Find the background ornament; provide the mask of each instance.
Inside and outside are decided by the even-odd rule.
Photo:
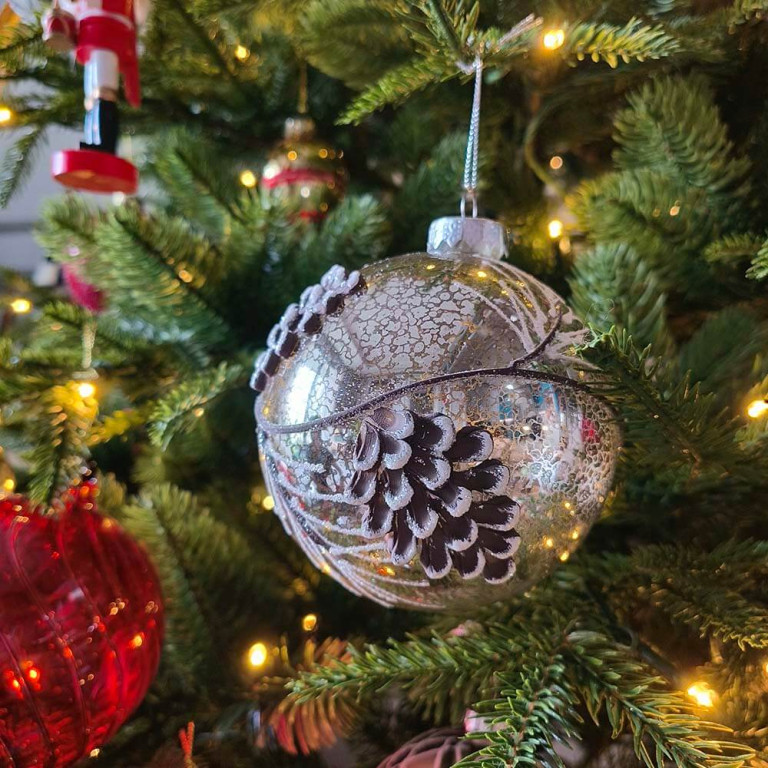
[[[464,758],[482,749],[486,742],[479,740],[466,740],[463,730],[449,728],[437,728],[428,731],[410,740],[381,763],[377,768],[449,768]]]
[[[619,431],[610,408],[587,390],[585,365],[575,354],[587,332],[557,294],[527,274],[501,261],[504,245],[503,228],[490,220],[455,218],[433,224],[428,252],[394,258],[362,268],[360,288],[337,314],[325,316],[320,331],[304,337],[266,385],[256,405],[264,474],[281,520],[316,565],[355,592],[387,605],[427,609],[461,608],[524,590],[570,556],[598,515],[610,487],[619,446]]]
[[[342,162],[343,152],[330,146],[316,137],[315,122],[305,114],[286,119],[283,140],[275,146],[262,172],[261,187],[264,200],[268,203],[278,202],[287,205],[290,211],[302,219],[310,221],[321,221],[326,215],[344,196],[348,175]]]

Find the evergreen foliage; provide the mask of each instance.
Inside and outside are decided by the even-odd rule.
[[[488,724],[485,747],[465,766],[572,766],[563,746],[579,740],[588,765],[598,765],[606,744],[618,739],[648,768],[735,768],[768,760],[768,546],[765,517],[768,470],[768,416],[749,418],[747,405],[768,399],[768,220],[766,2],[690,3],[677,0],[495,3],[466,0],[156,0],[141,43],[142,107],[122,114],[149,187],[139,199],[101,205],[66,193],[45,203],[37,237],[53,261],[82,267],[107,300],[98,316],[10,274],[1,277],[0,445],[22,491],[47,506],[89,459],[103,471],[100,504],[148,547],[163,582],[168,618],[166,646],[159,679],[137,714],[102,754],[109,766],[159,766],[179,727],[196,720],[201,766],[323,765],[323,756],[289,754],[253,728],[278,713],[295,748],[307,726],[330,740],[335,728],[359,748],[356,765],[372,765],[430,723],[460,724],[469,708]],[[438,618],[386,611],[349,595],[309,564],[273,516],[259,470],[247,376],[283,308],[336,262],[351,269],[373,260],[423,247],[428,222],[457,210],[474,59],[485,61],[480,200],[513,231],[509,259],[553,285],[593,330],[582,351],[588,385],[611,404],[624,431],[618,477],[602,518],[573,558],[519,598]],[[0,38],[0,66],[17,139],[0,168],[0,205],[20,190],[51,125],[75,126],[82,119],[80,72],[41,44],[39,20],[18,23]],[[330,146],[343,150],[351,179],[347,196],[317,225],[237,180],[242,170],[258,171],[298,104],[305,71],[308,108]],[[277,650],[264,671],[249,669],[243,658],[256,639]],[[686,693],[693,680],[712,685],[713,706],[701,706]],[[28,296],[37,308],[31,317],[10,310],[13,296]],[[547,221],[561,218],[566,237],[548,237]],[[95,373],[95,397],[81,395],[78,384]],[[320,616],[316,632],[300,629],[307,613]],[[562,44],[543,46],[546,33],[562,32]]]

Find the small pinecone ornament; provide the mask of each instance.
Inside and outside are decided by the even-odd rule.
[[[252,383],[259,396],[256,409],[264,477],[284,526],[319,568],[353,591],[385,605],[432,610],[458,610],[525,591],[571,555],[596,519],[611,485],[621,438],[611,407],[588,389],[590,374],[575,350],[586,338],[586,330],[559,296],[534,278],[502,261],[506,242],[503,227],[492,220],[451,217],[433,222],[427,251],[376,262],[350,274],[336,266],[290,307],[268,338],[268,348],[258,360]]]
[[[475,740],[469,741],[463,739],[465,731],[449,728],[438,728],[426,732],[411,740],[379,764],[378,768],[450,768],[461,760],[473,754],[485,746],[485,742]]]
[[[95,486],[92,480],[69,489],[47,514],[20,495],[0,495],[0,728],[0,767],[5,768],[67,768],[105,744],[141,702],[156,672],[163,640],[163,604],[158,578],[144,550],[112,520],[99,514],[95,506]]]
[[[347,175],[342,161],[343,152],[336,150],[316,137],[315,122],[307,116],[298,116],[286,120],[283,140],[273,150],[263,170],[260,185],[265,203],[279,203],[287,206],[290,211],[302,219],[315,222],[321,220],[343,197],[346,187]]]
[[[261,748],[276,746],[291,755],[308,755],[314,752],[321,752],[333,746],[351,727],[354,717],[351,707],[341,699],[330,704],[326,702],[312,702],[308,704],[299,704],[285,697],[285,688],[288,680],[318,665],[327,665],[337,660],[349,661],[348,644],[344,641],[329,637],[318,646],[311,640],[306,641],[302,662],[295,667],[289,664],[283,671],[287,677],[273,677],[260,689],[262,694],[274,693],[275,686],[279,686],[280,701],[275,705],[266,707],[259,715],[255,744]]]

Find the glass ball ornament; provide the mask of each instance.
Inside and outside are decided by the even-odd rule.
[[[374,263],[350,274],[336,266],[289,308],[268,338],[268,349],[258,358],[253,378],[263,474],[283,525],[317,566],[353,592],[388,606],[430,610],[461,609],[525,591],[571,555],[596,519],[611,485],[621,437],[612,409],[588,389],[589,373],[575,351],[587,332],[560,297],[536,279],[500,260],[506,251],[505,229],[492,220],[451,217],[432,222],[427,252],[409,254]]]
[[[114,521],[101,515],[96,508],[96,483],[91,479],[65,490],[48,511],[19,494],[0,494],[0,767],[5,768],[64,768],[97,753],[142,701],[156,673],[162,648],[164,607],[158,576],[144,549]]]
[[[379,764],[378,768],[449,768],[486,746],[486,742],[479,740],[467,740],[465,731],[445,727],[432,729],[413,738]]]
[[[270,154],[262,173],[261,185],[262,197],[267,205],[274,203],[285,205],[302,220],[318,222],[342,199],[345,191],[347,176],[342,160],[343,153],[317,138],[315,123],[311,118],[303,115],[286,119],[283,139]]]

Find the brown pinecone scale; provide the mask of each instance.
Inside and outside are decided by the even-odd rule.
[[[451,418],[444,414],[420,415],[409,410],[379,407],[364,419],[358,437],[354,461],[355,472],[347,492],[349,502],[360,507],[362,531],[367,538],[387,538],[393,564],[409,564],[418,552],[421,565],[430,579],[444,578],[453,568],[466,579],[482,576],[487,582],[500,583],[514,576],[515,567],[513,557],[519,545],[519,536],[514,527],[518,513],[518,503],[502,493],[509,483],[509,471],[499,460],[489,458],[494,448],[491,434],[480,427],[466,426],[457,431]]]

